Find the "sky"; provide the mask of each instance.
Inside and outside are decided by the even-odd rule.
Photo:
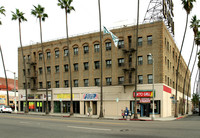
[[[39,29],[39,23],[38,19],[31,14],[31,9],[33,9],[33,5],[37,6],[39,4],[45,8],[45,13],[47,13],[49,17],[42,23],[43,35],[43,40],[48,41],[55,40],[66,37],[65,24],[65,15],[64,10],[57,6],[58,1],[56,0],[0,0],[0,6],[4,6],[6,10],[6,16],[0,15],[0,18],[3,24],[0,27],[0,44],[2,48],[6,69],[17,73],[18,75],[18,47],[20,46],[19,39],[18,21],[11,21],[12,15],[11,11],[15,12],[16,8],[25,13],[25,17],[29,21],[21,23],[22,37],[22,41],[23,47],[34,43],[40,42]],[[78,35],[95,31],[99,31],[99,25],[98,0],[74,0],[72,3],[76,11],[72,11],[68,16],[69,36]],[[136,24],[137,10],[137,0],[101,0],[101,6],[102,24],[108,28],[112,28],[129,24]],[[174,11],[175,33],[174,38],[179,50],[181,45],[182,40],[185,26],[186,14],[181,4],[181,0],[173,0],[174,4]],[[188,63],[190,53],[193,41],[193,31],[188,26],[185,42],[182,53],[183,58],[185,59],[186,63]],[[142,23],[150,0],[140,0],[140,15],[139,22]],[[196,0],[199,2],[194,3],[194,7],[189,17],[189,21],[191,20],[192,16],[196,14],[198,19],[199,17],[200,9],[197,8],[200,7],[200,1]],[[192,82],[191,84],[193,93],[193,86],[197,70],[197,66],[196,64],[192,77]],[[4,73],[2,69],[2,63],[0,60],[0,77],[4,77]],[[13,78],[13,73],[7,72],[8,78]],[[194,55],[191,62],[192,64],[194,60]],[[191,71],[192,66],[188,67]],[[194,50],[196,52],[196,46]]]

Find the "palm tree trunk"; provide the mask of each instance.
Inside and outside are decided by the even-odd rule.
[[[197,70],[197,71],[194,83],[193,88],[193,95],[195,92],[195,85],[198,74],[199,70]]]
[[[69,80],[70,90],[70,100],[71,98],[70,105],[70,116],[72,116],[74,114],[73,109],[73,99],[72,84],[72,79],[71,66],[70,51],[69,42],[68,29],[68,25],[67,12],[67,8],[65,9],[66,19],[66,30],[67,40],[68,54],[69,69],[70,82]]]
[[[47,80],[46,65],[45,63],[46,59],[45,61],[44,51],[43,42],[42,35],[42,31],[41,18],[39,18],[40,30],[40,34],[41,44],[42,50],[43,60],[43,64],[44,68],[43,66],[44,70],[45,79],[46,87],[46,108],[45,113],[48,114],[49,114],[49,111],[48,106],[49,108],[48,103],[48,91]]]
[[[25,60],[22,46],[21,32],[21,24],[19,19],[19,33],[20,41],[21,51],[23,62],[24,69],[25,83],[25,90],[26,100],[25,111],[23,112],[28,113],[28,100],[27,87],[27,81],[26,68]]]
[[[136,46],[135,57],[136,61],[135,66],[135,96],[134,111],[134,119],[137,119],[138,118],[137,111],[137,73],[138,65],[137,64],[138,60],[137,62],[138,56],[137,58],[138,54],[138,37],[139,23],[139,0],[138,1],[137,16],[137,23],[136,38]]]
[[[178,78],[179,66],[181,54],[184,42],[187,29],[188,19],[188,14],[187,12],[186,23],[186,24],[183,38],[181,48],[179,54],[178,62],[177,66],[176,75],[176,91],[175,95],[176,93],[175,98],[176,102],[175,103],[175,117],[178,117],[177,106],[177,100],[178,94],[177,96],[178,92],[177,94],[178,88]]]
[[[190,76],[189,82],[190,82],[194,68],[197,57],[198,53],[198,45],[197,48],[194,64],[193,62],[193,65]],[[186,114],[188,114],[188,108],[189,104],[188,103],[188,99],[189,93],[190,83],[188,83],[188,87],[187,98],[187,107]]]
[[[103,116],[103,69],[102,65],[103,67],[102,60],[103,62],[102,56],[103,52],[102,54],[102,39],[101,24],[101,11],[100,0],[98,0],[99,14],[99,21],[100,35],[100,44],[101,58],[101,75],[100,79],[101,83],[100,94],[101,92],[100,103],[100,113],[99,118],[102,118]]]
[[[2,61],[3,65],[4,71],[6,82],[7,96],[7,106],[9,106],[9,98],[8,85],[7,76],[4,62],[2,48],[1,50],[1,46],[0,45],[0,49]]]
[[[194,37],[193,44],[190,56],[189,61],[187,67],[187,69],[185,75],[183,89],[183,97],[182,95],[183,99],[182,110],[182,115],[186,114],[185,113],[185,103],[184,99],[185,89],[185,85],[187,74],[189,67],[192,55],[195,43],[195,39]]]

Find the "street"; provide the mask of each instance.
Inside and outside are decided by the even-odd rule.
[[[200,138],[200,127],[199,129],[200,121],[200,116],[194,115],[196,116],[190,116],[186,118],[174,121],[135,121],[113,120],[98,119],[78,118],[73,117],[69,118],[50,116],[25,115],[15,114],[0,114],[0,137],[3,138],[37,138],[77,138],[75,137],[82,138],[119,138],[123,137],[130,138],[134,137],[138,138],[145,138],[150,137],[154,138],[161,137],[182,137],[189,138],[187,137],[196,138]]]

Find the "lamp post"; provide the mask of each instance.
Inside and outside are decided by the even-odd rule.
[[[16,102],[17,98],[16,100],[16,73],[9,70],[5,70],[14,74],[14,87],[15,99],[15,112],[17,112],[17,111],[16,104],[17,106]]]
[[[155,118],[154,107],[154,59],[152,54],[150,53],[149,52],[149,56],[151,56],[152,60],[152,67],[153,65],[152,70],[152,75],[153,83],[152,81],[153,92],[152,103],[153,101],[152,114],[152,120],[156,119]]]

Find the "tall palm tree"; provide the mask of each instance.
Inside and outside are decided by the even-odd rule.
[[[137,119],[138,118],[137,113],[137,77],[138,79],[137,75],[138,63],[137,64],[138,56],[137,58],[138,54],[138,37],[139,23],[139,0],[138,0],[137,13],[137,22],[136,37],[136,51],[135,58],[136,56],[135,60],[136,58],[135,69],[135,96],[134,111],[134,118]]]
[[[100,78],[101,82],[100,91],[101,96],[100,99],[100,111],[99,118],[103,118],[104,114],[103,116],[103,69],[102,71],[103,68],[102,63],[103,59],[102,46],[102,39],[101,24],[101,5],[100,0],[98,0],[98,4],[99,14],[99,26],[100,32],[99,30],[100,38],[100,48],[101,54],[100,52],[101,64],[101,73]]]
[[[75,10],[73,6],[71,6],[71,3],[74,1],[72,0],[58,0],[58,6],[62,7],[60,8],[65,10],[66,22],[66,27],[67,43],[67,47],[69,52],[68,53],[69,70],[70,81],[69,86],[70,84],[70,100],[71,98],[70,107],[70,115],[73,115],[73,97],[72,93],[73,95],[72,88],[72,79],[71,68],[70,53],[69,41],[68,30],[68,18],[67,14],[70,14],[72,10],[76,11]]]
[[[183,89],[183,94],[182,98],[183,96],[182,111],[182,115],[184,115],[185,111],[185,103],[184,99],[185,89],[185,85],[187,74],[189,67],[192,56],[193,51],[195,43],[195,38],[197,34],[200,20],[197,20],[196,14],[195,16],[193,16],[191,21],[190,24],[191,22],[190,28],[192,28],[194,33],[194,37],[193,44],[190,56],[187,67],[185,74],[184,82]]]
[[[195,42],[197,46],[197,49],[195,58],[192,69],[190,74],[189,81],[190,83],[191,80],[191,76],[192,76],[195,64],[196,63],[197,55],[199,55],[198,51],[198,47],[200,44],[200,33],[198,30],[196,37],[195,38]],[[188,100],[189,94],[190,84],[189,82],[188,85],[187,98],[187,107],[186,114],[188,114],[189,109],[189,105]],[[200,66],[200,59],[198,62],[198,69]]]
[[[24,69],[25,83],[25,88],[26,102],[25,109],[25,113],[28,113],[28,103],[27,88],[27,82],[26,69],[25,58],[22,46],[21,31],[21,24],[23,21],[27,21],[28,20],[24,17],[24,13],[19,11],[19,9],[16,9],[16,10],[15,14],[13,11],[12,14],[12,20],[18,20],[19,24],[19,37],[20,41],[21,51],[23,62]]]
[[[3,65],[5,78],[6,82],[7,96],[7,105],[9,105],[9,98],[8,85],[7,76],[4,62],[3,53],[0,45],[0,49],[1,57]],[[2,7],[1,5],[0,10],[0,14],[4,15],[5,17],[5,11],[6,11],[3,5]],[[1,19],[0,21],[0,25],[2,25]]]
[[[181,0],[182,2],[183,7],[186,12],[187,17],[186,18],[186,22],[185,29],[182,42],[181,47],[179,54],[177,67],[176,74],[176,91],[175,96],[176,100],[175,105],[175,117],[179,116],[178,115],[177,108],[177,99],[178,95],[177,97],[178,82],[178,78],[179,66],[181,54],[184,42],[187,29],[188,21],[188,17],[193,8],[193,2],[196,2],[196,0]]]
[[[42,36],[42,25],[41,23],[43,20],[44,22],[47,17],[48,19],[48,15],[45,13],[44,12],[45,8],[38,4],[38,5],[37,7],[33,5],[34,9],[31,10],[31,14],[35,16],[37,18],[39,18],[40,32],[40,36],[41,44],[43,59],[43,65],[45,78],[46,90],[46,109],[45,111],[47,111],[44,113],[49,114],[48,103],[48,93],[47,78],[46,68],[45,61],[44,50]]]

